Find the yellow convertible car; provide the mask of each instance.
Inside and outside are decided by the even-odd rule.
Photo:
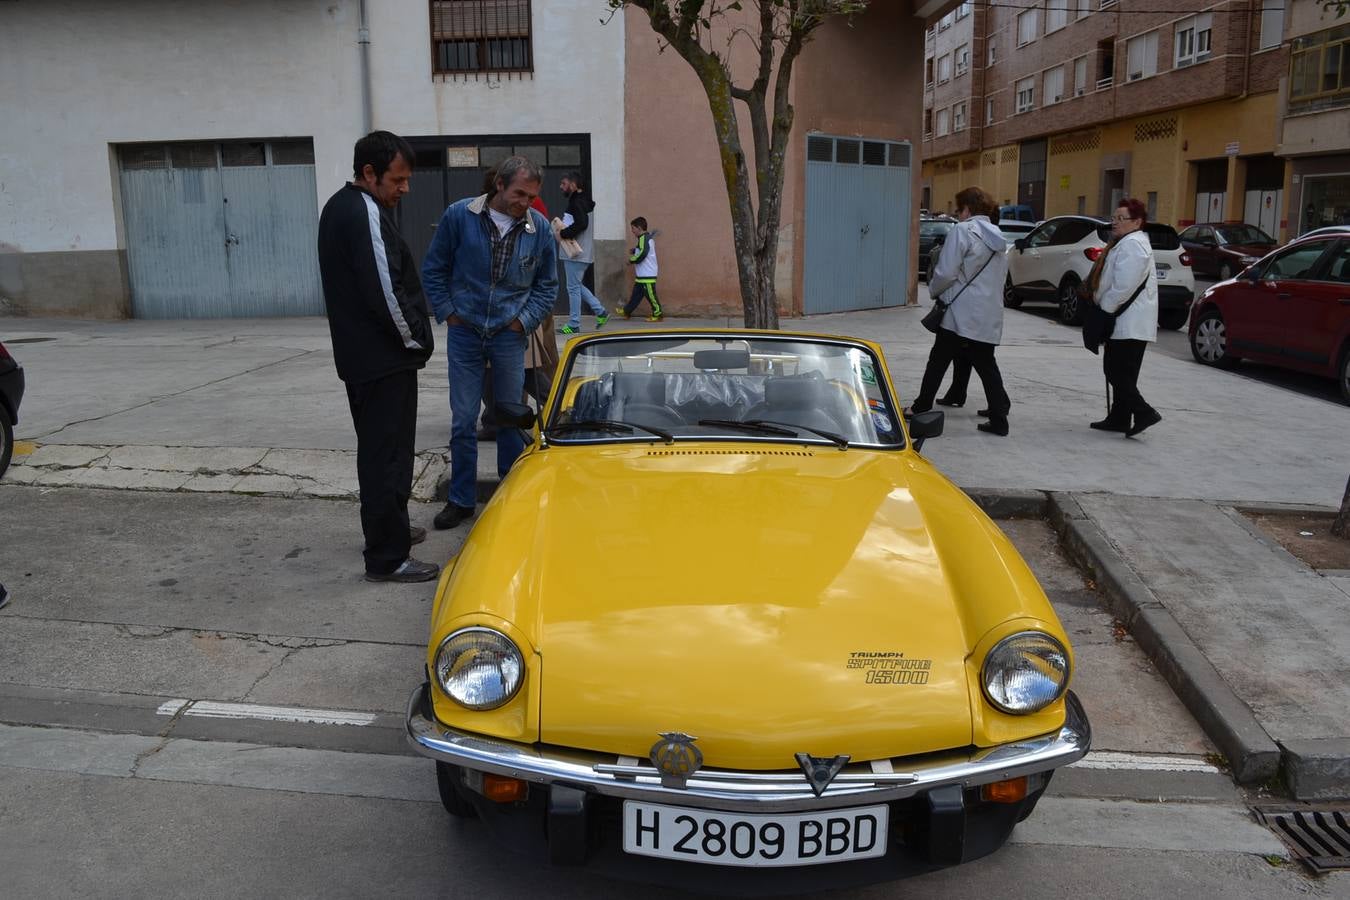
[[[1069,686],[1074,662],[1066,635],[1037,580],[1004,534],[916,450],[943,429],[940,411],[905,422],[879,346],[860,340],[782,332],[694,329],[592,335],[569,342],[539,424],[523,405],[503,409],[508,422],[537,431],[441,577],[432,613],[426,682],[410,697],[406,730],[415,749],[436,761],[440,797],[451,815],[480,818],[500,842],[558,865],[586,865],[617,876],[727,893],[773,893],[887,880],[968,861],[996,850],[1039,800],[1055,769],[1080,759],[1090,748],[1090,724]]]

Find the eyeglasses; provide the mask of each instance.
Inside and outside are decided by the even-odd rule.
[[[1118,222],[1122,223],[1126,222],[1133,221],[1133,217],[1129,216],[1114,215],[1110,218],[1112,222]]]

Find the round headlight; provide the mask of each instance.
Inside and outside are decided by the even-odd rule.
[[[1069,655],[1064,646],[1051,636],[1040,632],[1021,632],[1003,639],[987,655],[982,670],[982,682],[985,695],[995,707],[1010,714],[1030,714],[1045,708],[1059,698],[1066,689],[1069,678]]]
[[[436,656],[435,667],[436,678],[447,695],[462,706],[474,710],[490,710],[502,706],[514,696],[522,684],[525,667],[521,653],[514,643],[502,633],[484,627],[470,627],[453,632],[442,642]]]

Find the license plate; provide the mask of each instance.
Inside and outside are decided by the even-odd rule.
[[[885,856],[887,846],[889,807],[882,805],[812,813],[762,815],[720,812],[624,801],[623,848],[626,853],[717,865],[751,867],[784,867],[832,863]]]
[[[1156,268],[1156,276],[1157,280],[1166,280],[1167,276],[1167,270],[1162,268]]]

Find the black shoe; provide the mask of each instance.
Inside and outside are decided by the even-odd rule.
[[[434,517],[433,524],[436,529],[441,530],[452,528],[473,516],[476,507],[463,507],[448,502],[443,510]]]
[[[1006,436],[1009,432],[1009,426],[1007,421],[998,422],[992,421],[979,423],[977,426],[978,431],[994,434],[1000,436]]]
[[[1134,423],[1125,433],[1126,437],[1134,437],[1153,425],[1161,421],[1162,417],[1155,409],[1143,414],[1136,414],[1134,418]]]
[[[963,399],[958,400],[950,397],[941,397],[936,399],[936,403],[941,406],[958,408],[963,407],[965,400]]]
[[[364,577],[367,582],[374,582],[418,583],[435,580],[439,576],[440,566],[433,564],[425,563],[410,557],[389,573],[374,573],[367,570]]]
[[[1129,425],[1125,423],[1108,418],[1102,420],[1089,423],[1091,429],[1123,433],[1128,431]]]
[[[410,526],[409,534],[410,536],[410,544],[414,545],[422,543],[426,539],[427,533],[425,528],[418,526]]]
[[[990,410],[987,408],[984,408],[977,410],[977,416],[984,418],[990,418]]]

